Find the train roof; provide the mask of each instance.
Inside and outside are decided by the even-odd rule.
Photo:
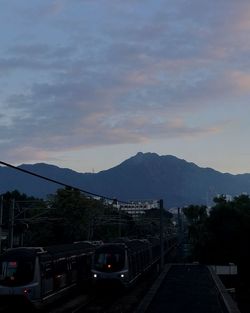
[[[17,248],[7,249],[4,253],[0,255],[0,260],[2,259],[9,260],[7,259],[12,260],[15,256],[15,258],[32,259],[36,256],[38,252],[42,252],[41,251],[40,247],[21,247]]]
[[[13,256],[27,258],[33,258],[37,255],[42,255],[46,254],[53,255],[61,255],[65,256],[68,255],[72,255],[72,253],[78,254],[85,253],[93,252],[96,247],[95,245],[87,242],[78,242],[80,243],[67,244],[63,244],[50,246],[38,247],[21,247],[8,249],[0,256],[4,256],[5,260],[7,258],[13,258]]]
[[[45,250],[50,254],[64,254],[75,252],[76,254],[83,253],[93,252],[96,247],[95,245],[88,242],[78,242],[76,243],[70,244],[66,244],[56,245],[44,247]]]
[[[150,246],[150,242],[148,240],[142,239],[133,239],[131,240],[116,240],[115,242],[105,243],[96,250],[99,251],[104,250],[107,248],[124,248],[122,249],[126,248],[130,250],[136,251],[137,250],[143,249]]]
[[[126,243],[127,247],[132,250],[139,250],[144,248],[149,247],[150,244],[148,240],[142,239],[133,239],[135,240],[130,240],[127,242]]]

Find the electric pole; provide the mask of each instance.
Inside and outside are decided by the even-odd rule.
[[[1,197],[0,215],[0,253],[1,255],[2,247],[2,228],[3,212],[3,194]]]
[[[160,269],[162,272],[164,265],[164,244],[163,239],[164,241],[163,236],[163,200],[161,200],[163,199],[159,200],[160,214]]]
[[[9,240],[9,248],[13,248],[13,237],[14,233],[13,235],[14,229],[14,210],[15,206],[15,202],[14,198],[11,202],[11,204],[9,214],[9,238],[8,236]]]

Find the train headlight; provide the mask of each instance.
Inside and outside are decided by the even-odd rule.
[[[29,296],[30,292],[31,294],[31,289],[27,288],[26,287],[23,291],[23,293],[25,296]]]
[[[93,277],[96,278],[97,278],[97,274],[93,274]]]
[[[124,274],[121,274],[120,277],[123,278],[124,278]]]

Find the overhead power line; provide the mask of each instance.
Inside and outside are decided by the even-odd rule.
[[[128,203],[127,202],[112,198],[97,194],[90,192],[74,186],[49,178],[35,173],[12,165],[8,163],[1,161],[0,160],[0,164],[1,164],[14,169],[25,173],[42,179],[59,185],[76,190],[77,190],[86,194],[90,195],[94,197],[100,197],[100,198],[109,200],[113,201],[115,200],[119,202],[126,203]]]

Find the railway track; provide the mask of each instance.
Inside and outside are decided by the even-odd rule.
[[[152,284],[155,280],[157,276],[156,272],[151,272],[144,277],[134,286],[128,289],[120,288],[108,288],[107,286],[103,289],[96,290],[92,293],[91,298],[86,299],[85,303],[83,302],[70,311],[52,312],[56,313],[66,312],[77,313],[129,313],[133,312],[140,302]]]

